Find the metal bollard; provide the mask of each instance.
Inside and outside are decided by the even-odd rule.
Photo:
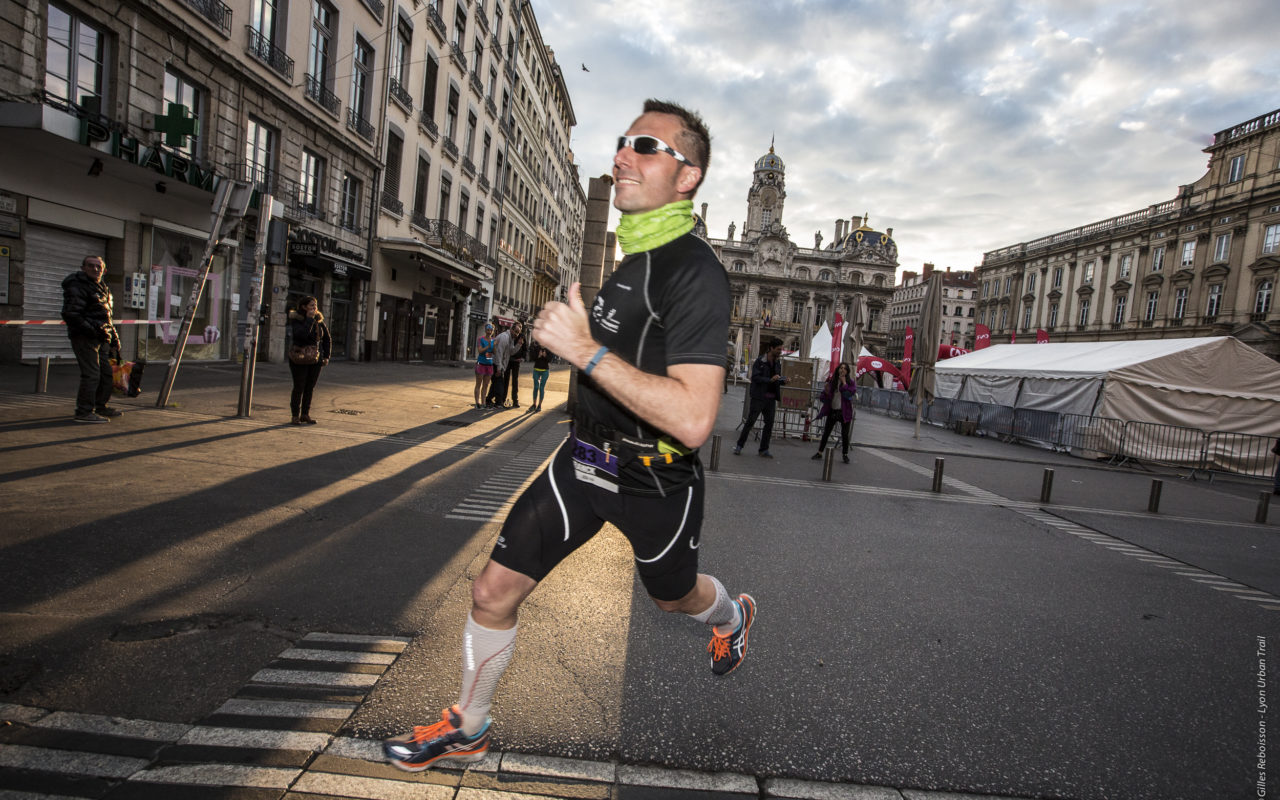
[[[35,393],[47,393],[48,375],[50,361],[50,357],[46,356],[41,356],[38,358]]]
[[[945,459],[936,456],[935,461],[932,487],[932,491],[936,493],[940,493],[942,489],[943,477],[943,472]]]
[[[831,482],[831,476],[834,459],[834,448],[828,448],[824,453],[822,479],[827,482]]]
[[[1152,482],[1147,510],[1151,513],[1158,513],[1163,483],[1163,481],[1158,479],[1153,479]]]
[[[1266,524],[1268,515],[1270,500],[1272,493],[1267,491],[1260,492],[1257,508],[1255,514],[1255,522],[1259,524]]]
[[[709,461],[709,470],[714,471],[718,471],[721,440],[721,435],[713,435],[711,441],[711,449]]]
[[[1040,503],[1050,503],[1054,476],[1054,470],[1049,468],[1044,468],[1040,498]]]

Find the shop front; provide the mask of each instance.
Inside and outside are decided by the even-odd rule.
[[[395,360],[460,360],[468,357],[467,334],[475,328],[468,318],[474,297],[481,293],[482,274],[417,242],[383,241],[380,255],[387,272],[401,277],[401,285],[409,281],[409,297],[397,297],[385,292],[381,294],[378,357]]]
[[[357,359],[362,350],[363,330],[361,310],[372,272],[365,264],[365,254],[343,246],[341,242],[309,229],[295,226],[289,233],[287,307],[295,310],[301,297],[308,296],[317,298],[320,310],[325,314],[332,339],[332,359]]]

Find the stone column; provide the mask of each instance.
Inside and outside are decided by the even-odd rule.
[[[612,273],[614,238],[608,231],[608,220],[613,180],[608,174],[589,180],[584,227],[580,274],[581,294],[584,305],[590,309],[601,286],[607,276],[606,267]],[[577,369],[571,372],[567,409],[571,416],[576,408]]]

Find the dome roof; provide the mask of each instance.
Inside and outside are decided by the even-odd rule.
[[[764,170],[785,171],[785,167],[780,157],[775,154],[773,146],[771,145],[769,152],[756,161],[754,168],[757,171]]]
[[[853,249],[864,243],[886,248],[895,244],[888,233],[876,231],[867,224],[865,215],[862,225],[846,234],[843,240],[836,245],[840,249]]]

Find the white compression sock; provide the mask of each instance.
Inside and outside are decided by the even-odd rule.
[[[692,618],[700,622],[718,627],[726,627],[730,630],[734,630],[741,623],[741,612],[737,603],[733,602],[721,582],[713,576],[705,576],[713,583],[716,593],[716,598],[709,608],[698,614],[689,614]]]
[[[462,729],[468,735],[474,735],[482,729],[490,710],[492,698],[499,681],[512,658],[518,625],[508,630],[495,630],[480,626],[469,613],[464,630],[462,685],[458,703],[462,718]]]

